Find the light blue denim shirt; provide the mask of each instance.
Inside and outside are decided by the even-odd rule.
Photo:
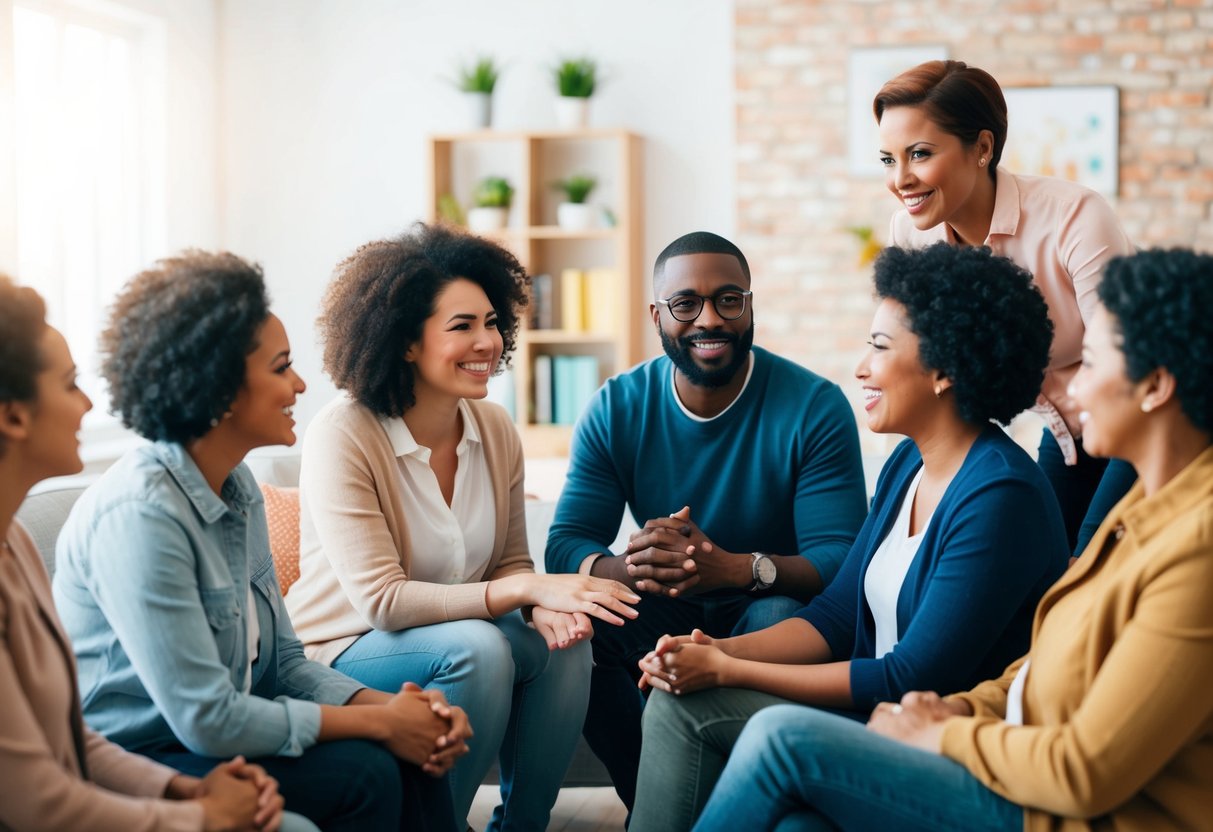
[[[321,704],[343,704],[363,686],[331,668],[307,660],[287,616],[272,563],[262,495],[246,465],[236,467],[216,497],[183,446],[159,442],[131,451],[80,497],[58,538],[54,593],[57,609],[75,649],[84,714],[89,725],[124,747],[135,751],[181,745],[197,754],[216,757],[298,756],[318,740]],[[249,657],[246,623],[250,583],[260,630],[259,655],[252,667],[251,694],[244,694]]]

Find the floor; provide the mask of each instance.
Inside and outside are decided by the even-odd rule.
[[[623,832],[626,810],[611,787],[588,787],[584,788],[563,788],[553,809],[548,828],[549,832]],[[473,829],[482,831],[487,827],[493,808],[497,805],[499,794],[496,785],[486,785],[479,788],[468,818],[469,823]]]

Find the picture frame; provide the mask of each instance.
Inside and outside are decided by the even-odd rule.
[[[946,45],[926,45],[899,47],[864,47],[852,49],[848,57],[847,96],[848,142],[848,171],[851,176],[862,178],[879,178],[883,176],[883,170],[879,162],[879,135],[872,109],[872,100],[886,82],[901,73],[927,61],[944,60],[948,57]]]
[[[1055,176],[1075,181],[1109,197],[1117,195],[1119,170],[1119,88],[1113,85],[1075,85],[1042,87],[1004,88],[1004,95],[1008,109],[1008,138],[999,164],[1006,170],[1020,174]]]

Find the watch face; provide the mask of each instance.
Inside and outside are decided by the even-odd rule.
[[[776,579],[777,569],[775,564],[769,557],[763,557],[758,559],[756,566],[758,579],[763,584],[768,585],[773,584]]]

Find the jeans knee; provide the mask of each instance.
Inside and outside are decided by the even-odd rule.
[[[460,681],[470,681],[479,688],[498,693],[513,686],[515,670],[513,656],[509,641],[491,621],[469,620],[460,623],[457,638],[445,658],[441,672],[435,680],[438,685]]]
[[[801,602],[786,596],[769,596],[752,601],[734,629],[733,635],[757,632],[794,616],[804,606]]]
[[[355,804],[358,812],[389,809],[394,806],[398,812],[404,798],[399,765],[395,757],[383,747],[369,742],[357,742],[356,746],[351,746],[355,752],[346,758],[351,767],[345,772],[344,785],[348,799]]]
[[[642,734],[647,743],[652,737],[661,736],[680,735],[686,732],[684,727],[690,718],[685,700],[679,697],[661,690],[653,689],[645,706],[642,716]]]

